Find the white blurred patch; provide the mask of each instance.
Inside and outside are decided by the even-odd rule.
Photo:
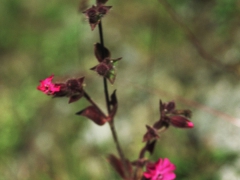
[[[239,173],[240,165],[240,157],[235,163],[234,165],[230,166],[231,165],[226,165],[219,169],[219,173],[221,178],[220,180],[239,180],[240,178],[240,171]]]
[[[82,141],[95,144],[101,144],[105,142],[110,140],[111,136],[110,128],[109,128],[108,124],[102,125],[104,126],[99,126],[91,122],[87,128],[86,132],[83,137],[84,141],[83,139]]]

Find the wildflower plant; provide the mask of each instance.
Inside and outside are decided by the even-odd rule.
[[[118,108],[117,91],[115,90],[109,94],[108,87],[108,83],[114,84],[116,77],[115,64],[122,59],[121,57],[113,59],[112,60],[110,50],[104,46],[104,42],[102,26],[102,18],[108,14],[112,7],[113,6],[106,6],[107,0],[97,0],[95,5],[94,5],[83,12],[87,18],[92,32],[98,26],[100,41],[94,45],[94,53],[98,63],[97,65],[89,69],[94,71],[103,78],[103,82],[104,94],[106,102],[107,114],[105,114],[102,110],[86,91],[84,85],[84,77],[81,77],[67,80],[66,82],[56,83],[53,82],[54,75],[52,75],[43,80],[40,80],[40,85],[36,88],[49,96],[56,97],[69,97],[69,103],[72,103],[84,98],[88,101],[90,105],[77,112],[76,115],[83,116],[91,120],[98,125],[101,126],[108,123],[112,133],[113,139],[115,143],[118,155],[109,154],[107,158],[110,164],[123,180],[173,180],[177,177],[174,171],[177,167],[167,158],[160,158],[154,162],[151,161],[146,158],[146,152],[153,154],[155,147],[155,145],[161,134],[171,126],[178,128],[193,128],[194,124],[189,119],[191,116],[191,110],[178,110],[174,101],[166,102],[159,101],[159,112],[160,114],[159,119],[154,122],[153,125],[146,125],[146,131],[143,137],[144,146],[139,151],[138,159],[130,159],[126,157],[118,139],[116,128],[114,123],[116,114]]]

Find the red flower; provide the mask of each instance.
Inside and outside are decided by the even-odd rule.
[[[144,177],[148,179],[149,180],[174,180],[176,176],[173,171],[176,169],[175,165],[170,162],[167,158],[162,159],[160,158],[157,162],[153,163],[151,163],[151,162],[146,165],[147,171],[148,172],[144,172]]]
[[[55,85],[57,84],[52,83],[52,78],[53,80],[54,75],[52,75],[47,78],[43,80],[40,80],[40,85],[36,88],[39,90],[48,95],[54,95],[55,93],[60,91],[60,85]]]

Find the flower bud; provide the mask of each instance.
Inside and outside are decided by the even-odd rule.
[[[193,128],[194,126],[194,125],[191,121],[186,118],[182,116],[177,116],[177,115],[175,116],[171,116],[170,119],[170,123],[174,126],[180,128]]]

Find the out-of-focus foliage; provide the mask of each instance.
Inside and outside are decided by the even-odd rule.
[[[239,94],[240,44],[240,4],[238,0],[201,0],[183,1],[171,0],[167,1],[185,26],[180,26],[171,16],[169,10],[162,4],[162,0],[150,1],[123,1],[109,0],[108,4],[113,6],[108,15],[103,18],[103,25],[105,44],[111,52],[113,57],[123,57],[122,61],[117,65],[117,77],[114,85],[110,87],[110,91],[116,88],[119,102],[119,108],[116,120],[117,131],[127,157],[137,158],[139,149],[143,146],[142,136],[145,132],[145,124],[151,124],[159,118],[158,103],[160,98],[164,101],[175,100],[178,107],[192,109],[195,128],[191,130],[180,130],[172,128],[161,136],[152,160],[157,160],[159,156],[168,158],[177,165],[177,179],[186,180],[199,180],[238,179],[239,158],[235,153],[240,151],[239,134],[239,120],[232,117],[239,117],[240,98]],[[93,53],[93,44],[99,40],[97,29],[92,32],[83,14],[78,12],[79,5],[87,1],[65,0],[37,0],[33,1],[21,0],[0,0],[0,7],[0,114],[0,180],[44,180],[105,179],[119,179],[106,160],[107,153],[117,153],[107,126],[99,127],[85,118],[73,115],[88,104],[83,100],[67,105],[67,99],[52,99],[35,90],[39,81],[54,73],[57,81],[64,81],[68,78],[86,76],[86,89],[98,103],[101,107],[105,106],[104,98],[97,94],[102,94],[102,79],[89,69],[97,63]],[[206,52],[217,59],[219,63],[213,62],[201,55],[187,35],[185,25],[192,31]],[[232,74],[228,67],[236,69],[238,73]],[[95,3],[91,1],[89,5]]]

